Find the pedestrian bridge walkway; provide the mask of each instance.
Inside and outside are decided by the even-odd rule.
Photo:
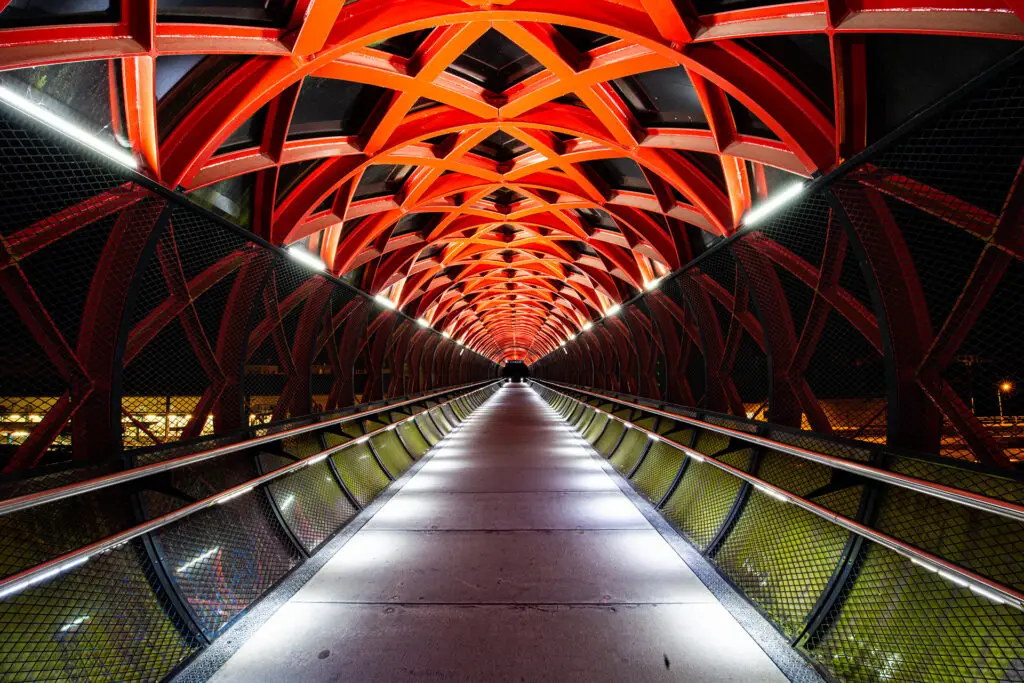
[[[367,509],[351,526],[357,529],[319,570],[259,625],[222,637],[219,657],[226,660],[212,678],[217,682],[286,681],[757,681],[814,680],[810,671],[770,627],[738,600],[731,613],[718,598],[734,596],[728,588],[713,593],[697,575],[714,576],[695,553],[684,562],[686,544],[650,508],[530,386],[510,383],[498,391],[392,487],[396,490],[380,507]]]

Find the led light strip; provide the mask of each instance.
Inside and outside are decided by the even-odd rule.
[[[133,155],[124,149],[98,137],[82,128],[76,124],[64,119],[36,103],[4,86],[0,85],[0,100],[42,124],[84,145],[106,157],[132,170],[138,170],[138,164]]]
[[[363,442],[378,434],[386,432],[390,428],[415,419],[435,409],[484,390],[497,382],[491,382],[486,386],[477,388],[397,421],[387,426],[368,432],[357,439],[331,448],[309,458],[304,459],[255,478],[247,482],[148,521],[109,537],[65,554],[0,580],[0,599],[19,593],[30,587],[60,575],[85,563],[97,555],[110,552],[137,538],[190,515],[195,512],[225,503],[275,479],[310,466],[359,442]],[[417,399],[423,401],[430,397]]]
[[[698,462],[707,463],[746,482],[762,493],[781,503],[793,504],[834,524],[874,542],[906,558],[917,565],[939,574],[948,580],[996,603],[1010,605],[1024,612],[1024,595],[1009,587],[1003,586],[970,570],[955,565],[916,547],[855,521],[833,512],[815,503],[793,495],[782,489],[716,459],[706,457],[690,448],[671,439],[666,439],[647,429],[634,424],[574,397],[541,384],[548,390],[590,407],[597,412],[602,413],[652,437],[656,436],[670,444]]]

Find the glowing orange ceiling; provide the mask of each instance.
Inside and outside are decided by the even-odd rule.
[[[692,235],[728,236],[779,170],[804,176],[827,170],[865,144],[864,32],[908,31],[987,36],[1021,33],[1020,18],[1000,7],[925,7],[922,0],[900,3],[900,9],[815,1],[778,5],[750,2],[735,10],[711,12],[678,0],[385,0],[277,2],[281,22],[254,23],[159,15],[156,0],[127,2],[113,22],[0,30],[0,67],[10,68],[86,59],[122,58],[119,86],[127,104],[122,131],[152,177],[199,194],[244,176],[253,180],[252,230],[278,244],[300,244],[319,255],[330,269],[496,360],[540,358],[592,320],[691,258]],[[831,68],[831,91],[821,98],[789,68],[749,38],[819,34]],[[196,69],[186,79],[189,101],[163,130],[158,58],[171,55],[232,55],[240,58],[221,69]]]

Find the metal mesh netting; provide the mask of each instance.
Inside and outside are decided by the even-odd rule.
[[[610,457],[626,431],[625,425],[618,420],[611,419],[608,423],[598,439],[594,443],[594,447],[600,454],[606,458]]]
[[[304,468],[290,475],[276,479],[267,485],[278,513],[307,553],[312,553],[355,515],[358,511],[340,488],[328,465],[324,462]],[[265,471],[275,469],[274,465],[283,466],[290,463],[289,459],[269,454],[260,454]]]
[[[37,681],[98,680],[160,680],[197,650],[200,641],[188,634],[186,626],[167,610],[167,598],[151,570],[142,569],[147,566],[141,542],[137,541],[91,558],[88,562],[46,582],[29,588],[0,602],[0,679],[14,683],[33,683]]]
[[[867,683],[885,679],[929,683],[956,680],[1012,681],[1020,677],[1024,670],[1021,654],[1024,650],[1024,613],[1012,607],[996,604],[915,565],[905,558],[877,545],[870,544],[856,565],[856,581],[846,589],[829,615],[821,636],[804,645],[810,657],[841,680]]]
[[[397,478],[413,465],[413,461],[397,436],[392,430],[371,438],[371,443],[379,459],[392,477]]]
[[[1018,561],[1024,549],[1024,525],[1012,520],[901,489],[888,490],[872,526],[909,543],[1006,585],[1020,589],[1024,588],[1024,565]]]
[[[233,498],[213,507],[193,514],[176,524],[161,529],[157,534],[159,552],[169,574],[205,632],[212,637],[220,632],[273,586],[301,561],[301,555],[278,524],[270,503],[261,488]]]
[[[795,635],[821,593],[835,568],[848,536],[848,532],[808,512],[781,502],[754,490],[750,495],[739,518],[714,556],[714,561],[733,581],[781,627],[788,637]]]
[[[397,433],[402,443],[414,459],[419,459],[429,450],[430,446],[427,442],[414,421],[410,420],[401,424],[397,427]]]
[[[610,418],[603,413],[597,413],[583,432],[583,436],[589,443],[594,444],[599,438],[609,423]]]
[[[1024,420],[1020,420],[1022,366],[1016,343],[1024,332],[1020,316],[1006,315],[1017,306],[1024,281],[1020,250],[1009,246],[1020,226],[1021,161],[1024,151],[1024,77],[1020,76],[1019,55],[864,156],[734,239],[702,255],[652,292],[625,307],[622,330],[646,349],[648,333],[659,341],[651,347],[655,382],[639,376],[632,383],[640,395],[800,429],[837,439],[829,449],[844,457],[856,457],[856,442],[920,451],[1009,469],[1024,450]],[[601,388],[610,377],[628,385],[632,380],[609,375],[596,335],[582,335],[569,345],[574,352],[546,357],[537,362],[538,376]],[[645,352],[638,351],[620,366],[631,369]]]
[[[1020,655],[1024,633],[1019,612],[993,602],[868,542],[852,546],[850,533],[824,519],[752,488],[744,499],[738,499],[743,481],[706,464],[689,460],[683,476],[661,510],[701,551],[709,551],[716,564],[789,637],[798,638],[801,649],[828,674],[844,680],[1012,680],[1022,669]],[[1015,549],[1020,524],[894,487],[886,492],[871,525],[1012,587],[1022,585]],[[700,429],[696,440],[702,450],[746,471],[756,463],[757,477],[851,518],[860,517],[865,489],[863,480],[788,454],[767,450],[754,457],[754,449],[732,446],[728,437]],[[656,503],[674,481],[684,455],[664,442],[654,443],[634,476],[634,485]],[[879,553],[911,573],[916,586],[924,581],[933,597],[900,595],[872,603],[870,590],[859,590],[862,580],[882,591],[881,581],[901,581],[872,566]],[[941,482],[949,466],[901,457],[892,463]],[[1009,479],[977,471],[971,480],[978,487],[987,488],[1013,499],[1015,491]],[[852,570],[828,593],[847,552],[852,552]],[[856,461],[872,454],[855,451],[840,451]],[[653,473],[660,454],[672,463]],[[810,621],[827,594],[826,612]],[[675,435],[686,443],[689,431]],[[917,645],[915,637],[928,643],[928,647]],[[729,419],[714,420],[732,427]],[[954,628],[956,636],[943,635]]]
[[[442,436],[446,435],[451,431],[452,427],[444,413],[442,408],[437,408],[429,412],[429,417],[437,428],[439,432]]]
[[[657,442],[652,444],[642,462],[632,478],[634,484],[648,500],[656,504],[660,502],[668,491],[685,458],[685,454],[680,450],[664,442]]]
[[[363,508],[367,505],[390,483],[390,479],[378,464],[366,443],[350,445],[332,457],[335,467],[342,478],[347,489]]]
[[[354,401],[345,391],[343,338],[354,302],[369,298],[301,267],[177,196],[109,168],[108,163],[2,111],[0,115],[0,233],[6,266],[0,270],[0,312],[6,323],[0,347],[0,497],[6,499],[194,454],[308,423],[307,415],[347,409]],[[201,634],[214,635],[258,600],[355,513],[327,462],[305,468],[160,528],[152,535],[92,556],[84,564],[0,600],[0,680],[159,680],[200,648]],[[66,499],[0,517],[0,573],[5,577],[217,493],[322,450],[319,435],[310,432]],[[485,378],[491,369],[480,360],[462,365],[462,381]],[[352,324],[357,343],[368,345],[366,326]],[[437,391],[429,376],[416,390]],[[421,340],[436,343],[437,334],[425,331]]]
[[[709,465],[691,461],[676,489],[662,507],[663,514],[682,533],[703,552],[716,536],[731,509],[742,486],[742,481]]]
[[[646,434],[634,429],[629,429],[619,442],[614,452],[610,454],[609,462],[620,472],[627,475],[632,472],[640,458],[644,456],[649,439]]]
[[[443,438],[437,428],[427,415],[423,415],[414,420],[422,435],[431,447],[435,445]]]

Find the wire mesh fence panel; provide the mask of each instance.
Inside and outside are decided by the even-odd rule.
[[[443,408],[436,408],[429,413],[430,417],[438,429],[442,436],[447,435],[452,430],[453,426],[449,422],[444,413]]]
[[[84,564],[0,601],[0,679],[14,683],[33,683],[37,681],[102,680],[153,681],[162,679],[196,651],[201,643],[188,633],[186,625],[169,610],[168,600],[150,566],[140,540],[91,558]]]
[[[1024,613],[1012,607],[995,603],[945,579],[880,546],[871,543],[856,565],[856,581],[846,587],[819,633],[804,645],[809,655],[823,670],[839,680],[861,682],[891,680],[931,683],[956,680],[985,681],[1012,681],[1024,672]]]
[[[337,471],[341,477],[347,489],[362,507],[368,505],[391,482],[386,473],[381,469],[367,444],[363,443],[349,446],[331,457]]]
[[[154,253],[138,274],[137,305],[132,312],[124,357],[124,392],[121,398],[121,417],[124,445],[129,449],[161,445],[246,426],[241,398],[237,390],[227,389],[227,385],[238,386],[243,358],[233,349],[228,352],[224,343],[243,343],[253,302],[250,288],[253,270],[266,270],[268,258],[252,248],[242,238],[181,207],[174,209],[156,241]]]
[[[410,420],[399,425],[397,431],[400,439],[413,458],[418,460],[429,450],[430,445],[416,426],[414,422]]]
[[[632,478],[633,483],[650,502],[657,503],[662,500],[672,484],[685,458],[685,454],[680,450],[664,442],[657,442],[652,444],[639,467]]]
[[[796,634],[835,570],[849,534],[845,530],[806,511],[781,502],[755,489],[746,502],[741,515],[713,557],[718,567],[790,637]]]
[[[312,553],[355,515],[358,511],[344,494],[325,461],[304,468],[286,476],[274,480],[267,485],[267,489],[272,497],[277,513],[302,545],[306,553]],[[259,457],[264,472],[291,463],[289,459],[262,452]]]
[[[910,544],[1018,590],[1024,588],[1024,565],[1017,560],[1024,549],[1024,525],[1017,521],[975,510],[940,499],[893,487],[887,490],[872,526]]]
[[[429,445],[432,447],[438,443],[443,437],[430,419],[425,415],[413,419],[413,421],[419,429]]]
[[[620,432],[621,440],[616,436],[617,446],[613,446],[615,450],[608,454],[609,461],[615,469],[621,473],[628,475],[645,454],[649,441],[648,436],[644,433],[634,429],[627,429],[624,435]],[[598,451],[604,454],[599,447]]]
[[[700,550],[705,550],[718,533],[734,504],[742,486],[740,480],[706,463],[690,462],[678,486],[662,507],[662,512],[670,522]]]
[[[608,425],[610,419],[605,413],[597,413],[583,432],[583,436],[589,443],[594,444],[598,439]]]
[[[302,561],[299,551],[285,534],[262,487],[228,499],[215,506],[190,515],[181,521],[159,530],[156,535],[158,552],[177,588],[206,634],[215,637]]]
[[[621,422],[614,419],[610,419],[599,437],[594,443],[595,450],[606,458],[610,457],[626,431],[625,425]]]
[[[374,437],[370,441],[379,459],[392,477],[397,478],[410,468],[414,462],[393,430]]]

